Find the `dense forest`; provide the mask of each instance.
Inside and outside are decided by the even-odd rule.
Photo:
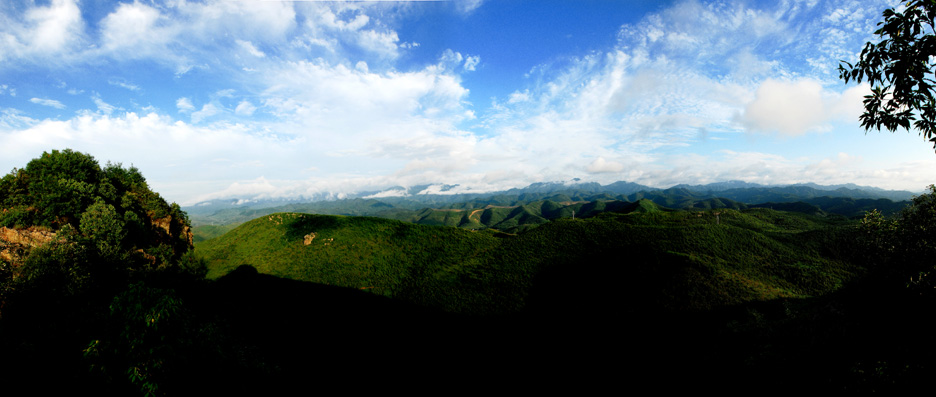
[[[6,391],[91,391],[112,394],[172,395],[199,392],[290,391],[315,384],[372,389],[446,390],[494,385],[542,389],[563,385],[589,390],[611,384],[650,385],[662,378],[674,379],[667,389],[866,391],[915,391],[927,386],[936,365],[934,348],[923,342],[935,330],[924,315],[934,307],[933,267],[936,187],[899,209],[869,210],[861,217],[838,215],[815,204],[755,205],[729,200],[697,200],[692,208],[671,208],[650,197],[609,197],[585,202],[538,196],[500,206],[482,201],[415,210],[401,219],[284,212],[258,214],[252,220],[215,225],[221,232],[194,245],[189,215],[151,190],[137,168],[98,163],[90,154],[53,149],[0,179],[0,375]]]

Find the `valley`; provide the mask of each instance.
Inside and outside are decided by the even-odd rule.
[[[642,384],[666,375],[684,380],[672,389],[745,390],[785,378],[771,390],[912,391],[930,378],[932,347],[906,348],[905,340],[924,340],[932,327],[918,314],[932,308],[931,248],[921,231],[932,227],[936,189],[900,203],[883,197],[819,196],[815,187],[796,187],[799,195],[758,187],[726,193],[776,200],[751,204],[682,188],[624,193],[545,189],[472,197],[466,201],[443,197],[338,200],[268,207],[180,208],[154,193],[137,170],[116,165],[99,166],[91,156],[71,151],[53,151],[0,179],[2,246],[0,265],[0,348],[4,356],[0,374],[32,390],[82,390],[137,394],[234,391],[292,391],[310,372],[334,381],[375,386],[418,372],[434,387],[471,377],[479,387],[521,368],[574,383],[596,376]],[[45,367],[53,362],[66,383],[43,383]],[[612,367],[600,359],[609,355],[626,359]]]

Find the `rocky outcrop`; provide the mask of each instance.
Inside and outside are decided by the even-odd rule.
[[[56,233],[39,228],[33,227],[22,229],[16,229],[4,227],[0,227],[0,259],[13,263],[20,262],[28,253],[28,249],[34,247],[42,245],[54,240]]]
[[[179,237],[188,242],[189,247],[193,246],[193,234],[189,226],[180,223],[177,220],[176,225],[173,225],[173,218],[170,214],[162,218],[152,219],[152,223],[155,228],[160,229],[171,239]]]
[[[303,244],[306,245],[310,245],[312,241],[316,236],[317,235],[313,232],[311,232],[311,233],[304,236]]]

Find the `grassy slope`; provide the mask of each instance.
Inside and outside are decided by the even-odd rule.
[[[836,257],[828,228],[837,226],[816,217],[763,209],[742,211],[664,212],[650,202],[635,202],[637,214],[607,214],[584,220],[557,220],[515,236],[496,237],[493,233],[419,225],[382,219],[291,214],[276,214],[251,221],[216,239],[202,243],[197,250],[210,261],[210,277],[218,277],[243,264],[253,265],[262,273],[300,280],[360,289],[424,305],[461,313],[508,313],[526,309],[584,311],[616,307],[617,312],[652,311],[661,309],[694,311],[757,300],[820,295],[833,291],[852,276],[852,271]],[[303,245],[303,235],[317,233],[311,245]],[[511,210],[526,214],[530,210],[519,207]],[[502,213],[491,211],[491,219]]]
[[[474,308],[485,312],[502,310],[488,305],[517,305],[516,299],[496,300],[487,299],[489,284],[460,279],[485,272],[474,259],[499,243],[492,233],[471,231],[454,228],[425,226],[378,218],[327,216],[283,213],[267,216],[248,222],[221,237],[204,243],[197,248],[209,261],[209,277],[216,278],[243,264],[253,265],[262,273],[299,280],[367,290],[380,295],[396,297],[431,306]],[[311,245],[303,245],[303,236],[315,232]],[[458,289],[458,294],[446,294],[449,289]]]

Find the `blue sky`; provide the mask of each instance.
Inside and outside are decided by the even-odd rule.
[[[50,0],[0,3],[0,170],[18,168],[47,150],[69,148],[91,154],[99,161],[135,165],[162,196],[185,205],[212,198],[306,197],[427,184],[459,184],[455,192],[499,190],[544,181],[584,180],[605,183],[623,180],[659,187],[736,180],[767,184],[846,183],[919,191],[936,180],[936,152],[917,133],[865,133],[857,123],[866,86],[844,84],[837,75],[838,60],[855,60],[891,1],[568,1],[474,0],[391,2],[157,1]]]

